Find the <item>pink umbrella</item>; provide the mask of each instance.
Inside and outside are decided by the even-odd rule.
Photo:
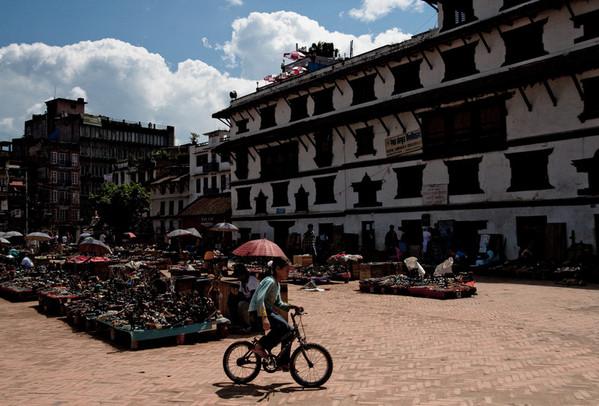
[[[252,240],[245,243],[240,246],[233,251],[233,254],[242,257],[277,257],[286,258],[285,254],[279,246],[275,243],[269,240],[265,239],[255,239],[257,240]]]
[[[298,51],[291,51],[293,52],[285,53],[284,53],[283,57],[293,60],[297,60],[305,58],[307,56],[302,53]]]

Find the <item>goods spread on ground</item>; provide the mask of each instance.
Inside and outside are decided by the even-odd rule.
[[[360,291],[368,293],[376,293],[405,295],[444,299],[452,299],[470,297],[477,293],[472,272],[453,274],[453,259],[449,258],[435,268],[426,270],[414,256],[404,259],[406,274],[385,275],[377,277],[361,279],[359,283]]]
[[[4,270],[0,275],[0,291],[11,300],[39,300],[40,309],[46,313],[63,314],[76,325],[95,325],[92,329],[96,330],[102,326],[111,330],[111,336],[115,330],[131,336],[131,348],[137,348],[137,341],[173,336],[181,343],[185,334],[207,330],[213,326],[228,323],[227,319],[221,317],[213,300],[211,290],[213,278],[205,277],[190,278],[182,277],[172,277],[166,272],[140,262],[130,262],[109,266],[107,278],[101,278],[89,272],[92,268],[83,267],[76,272],[64,270],[63,264],[53,264],[27,269]]]

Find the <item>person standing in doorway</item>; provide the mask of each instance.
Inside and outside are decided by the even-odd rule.
[[[303,251],[305,254],[309,254],[313,256],[313,261],[316,261],[316,254],[317,256],[315,243],[316,241],[315,234],[313,230],[313,225],[308,223],[308,230],[304,233],[303,238]]]
[[[395,251],[398,246],[398,237],[395,231],[394,232],[394,227],[393,225],[389,225],[389,230],[386,234],[384,244],[385,242],[385,248],[388,256],[391,256],[396,255],[396,251]]]

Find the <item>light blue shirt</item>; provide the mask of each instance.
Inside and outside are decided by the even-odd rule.
[[[274,276],[268,276],[262,280],[253,296],[249,306],[249,311],[257,311],[259,316],[263,316],[267,315],[267,309],[271,311],[273,310],[273,306],[278,308],[284,311],[288,311],[291,307],[289,304],[282,301],[280,295],[280,284],[276,283]]]

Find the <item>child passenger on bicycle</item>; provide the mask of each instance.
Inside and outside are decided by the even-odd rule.
[[[250,303],[249,308],[249,312],[256,312],[258,319],[261,319],[263,328],[265,332],[270,330],[266,335],[261,337],[252,351],[264,359],[268,358],[267,352],[273,349],[280,341],[283,348],[293,340],[293,334],[287,334],[293,331],[292,327],[278,313],[274,311],[273,306],[287,312],[290,309],[304,310],[300,307],[291,305],[282,301],[280,294],[280,282],[288,278],[291,267],[290,261],[286,258],[281,258],[277,257],[272,260],[272,275],[268,276],[262,280],[255,292]],[[289,363],[291,348],[290,345],[279,355],[280,365],[280,369],[284,371],[289,371]]]

